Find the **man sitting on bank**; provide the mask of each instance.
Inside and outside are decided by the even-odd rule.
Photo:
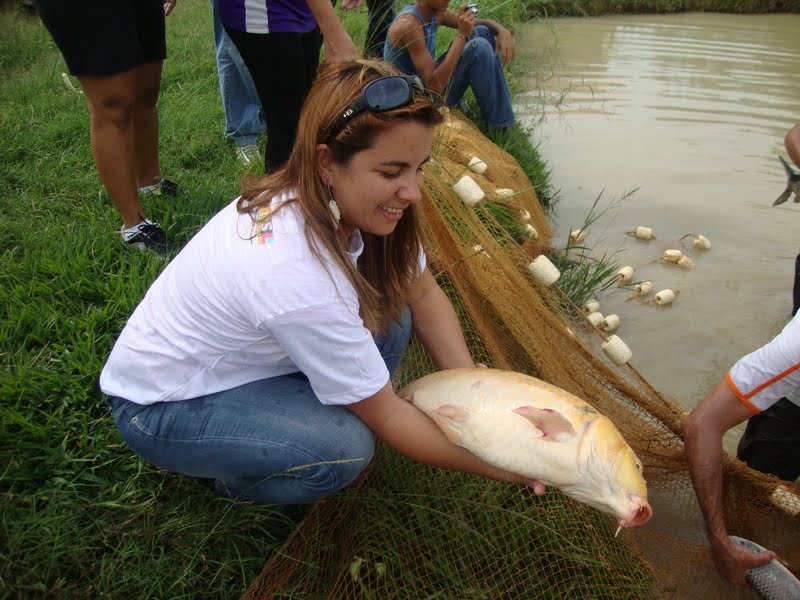
[[[405,7],[391,24],[384,48],[384,59],[394,63],[409,75],[418,75],[427,88],[443,96],[448,106],[453,106],[461,100],[468,86],[472,88],[484,121],[489,128],[504,128],[512,125],[515,120],[508,88],[503,70],[515,57],[515,48],[511,33],[497,22],[489,19],[477,19],[474,5],[462,4],[457,13],[449,10],[447,0],[418,0]],[[439,24],[459,30],[456,38],[443,55],[434,60]]]

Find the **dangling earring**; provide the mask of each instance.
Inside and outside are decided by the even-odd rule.
[[[336,224],[336,228],[338,228],[338,225],[341,218],[340,210],[337,203],[333,197],[331,188],[329,185],[327,186],[329,198],[328,206],[334,218]]]

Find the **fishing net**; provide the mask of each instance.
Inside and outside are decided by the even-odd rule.
[[[315,504],[283,547],[272,557],[243,597],[254,600],[273,598],[477,599],[514,598],[719,598],[754,597],[753,591],[724,583],[716,573],[707,548],[702,517],[690,481],[678,427],[684,411],[653,387],[630,365],[615,366],[599,348],[606,335],[591,326],[557,286],[547,288],[536,282],[527,269],[534,257],[547,250],[551,232],[532,186],[515,160],[454,112],[435,137],[432,163],[426,170],[424,213],[430,268],[457,308],[474,359],[493,367],[531,374],[586,400],[614,422],[642,461],[654,516],[645,526],[623,531],[615,540],[616,519],[549,489],[544,497],[536,497],[531,490],[412,462],[380,444],[373,463],[352,487]],[[800,489],[752,470],[736,460],[724,457],[725,514],[730,532],[775,550],[795,573],[800,565]],[[396,379],[396,390],[435,369],[425,350],[414,340]],[[468,173],[486,193],[486,199],[474,207],[466,206],[453,191],[453,183]],[[465,166],[477,155],[489,166],[483,174],[472,173]],[[526,210],[538,239],[522,227]]]

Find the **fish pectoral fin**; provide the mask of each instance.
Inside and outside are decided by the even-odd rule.
[[[792,192],[791,187],[787,187],[787,189],[773,202],[772,206],[776,206],[786,202],[790,196]]]
[[[470,417],[470,412],[461,407],[450,404],[444,404],[435,409],[435,412],[442,417],[460,423],[466,422]]]
[[[461,426],[468,421],[471,415],[467,410],[461,407],[449,404],[444,404],[433,410],[430,415],[435,424],[439,427],[451,443],[461,446],[464,445],[463,435],[461,430]]]
[[[570,421],[564,417],[561,413],[552,409],[542,409],[529,406],[520,406],[512,411],[527,419],[538,429],[542,432],[542,439],[550,441],[555,441],[558,436],[562,434],[575,435],[575,430]]]

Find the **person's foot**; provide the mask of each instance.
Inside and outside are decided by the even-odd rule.
[[[162,196],[170,198],[174,198],[177,194],[178,188],[177,184],[167,179],[161,179],[158,183],[148,186],[138,188],[138,192],[140,196],[151,195],[158,196]]]
[[[253,163],[259,164],[262,160],[262,158],[258,146],[254,144],[245,144],[247,145],[237,146],[236,153],[237,158],[244,166],[249,166]]]
[[[128,246],[143,251],[150,251],[162,255],[168,254],[175,249],[175,245],[169,241],[166,235],[158,223],[145,220],[131,228],[121,230],[123,242]]]

